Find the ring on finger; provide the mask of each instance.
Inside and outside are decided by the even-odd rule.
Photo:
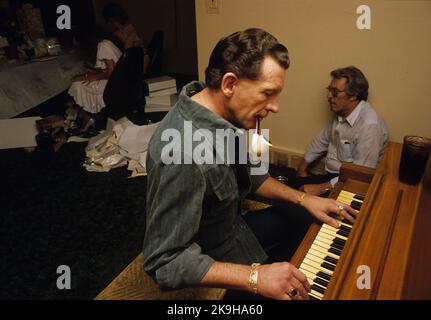
[[[342,211],[344,210],[344,206],[342,205],[338,205],[336,212],[337,216],[342,217]]]
[[[294,288],[293,288],[287,293],[292,300],[295,300],[298,296],[298,290]]]

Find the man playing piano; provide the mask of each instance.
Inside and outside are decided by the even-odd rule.
[[[314,195],[320,195],[330,190],[337,181],[340,168],[342,162],[349,162],[375,169],[388,141],[388,130],[382,118],[378,115],[367,101],[369,84],[362,71],[354,67],[347,67],[331,71],[332,81],[327,88],[328,92],[327,97],[331,111],[335,114],[329,123],[314,139],[308,147],[304,157],[298,168],[297,174],[298,178],[290,181],[289,185]],[[310,164],[324,155],[326,153],[325,168],[327,174],[316,176],[308,176],[307,170]]]
[[[204,163],[188,162],[193,156],[185,147],[173,149],[181,152],[178,163],[166,163],[165,147],[173,142],[166,138],[167,133],[178,132],[185,145],[187,137],[201,129],[204,137],[221,129],[238,132],[242,129],[254,129],[257,123],[271,112],[276,113],[279,109],[279,97],[285,82],[285,75],[290,63],[287,49],[270,34],[260,29],[249,29],[221,39],[212,52],[207,70],[205,83],[193,82],[183,88],[179,101],[160,124],[149,144],[147,163],[148,169],[146,227],[143,249],[144,255],[144,268],[163,290],[195,286],[221,287],[251,292],[275,299],[307,299],[310,286],[305,275],[288,262],[289,256],[281,262],[271,263],[271,250],[288,240],[289,230],[295,223],[296,216],[312,216],[335,227],[340,226],[331,214],[337,214],[339,218],[354,222],[355,211],[348,206],[343,206],[334,200],[315,197],[293,189],[264,174],[252,175],[249,164]],[[240,202],[250,191],[260,196],[287,203],[286,210],[240,215]],[[187,124],[193,132],[186,134]]]

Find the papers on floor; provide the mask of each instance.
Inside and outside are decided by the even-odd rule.
[[[170,110],[175,104],[178,100],[178,96],[176,82],[174,78],[168,76],[159,77],[144,80],[147,82],[149,90],[149,94],[146,98],[145,112],[166,112]]]
[[[110,123],[104,133],[90,140],[86,150],[86,159],[84,166],[89,172],[108,172],[112,169],[128,165],[128,170],[132,171],[131,178],[146,175],[146,160],[148,145],[151,138],[159,123],[149,125],[139,126],[135,125],[126,118],[122,118],[114,124]]]

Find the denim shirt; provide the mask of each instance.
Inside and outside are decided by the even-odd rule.
[[[144,269],[159,285],[162,289],[174,289],[198,285],[215,261],[248,264],[255,262],[263,262],[267,257],[262,247],[240,214],[240,202],[248,193],[255,192],[268,177],[267,173],[259,176],[250,174],[250,165],[208,164],[184,164],[184,160],[192,155],[184,147],[185,128],[184,121],[191,121],[193,133],[198,129],[207,129],[215,135],[215,129],[239,130],[226,120],[190,99],[192,95],[204,89],[204,83],[193,82],[183,88],[178,102],[161,123],[150,141],[147,159],[148,180],[147,185],[147,204],[146,229],[143,248],[144,258]],[[161,160],[163,149],[173,140],[163,141],[162,136],[166,129],[176,129],[181,133],[182,145],[177,147],[181,150],[182,164],[166,164]]]

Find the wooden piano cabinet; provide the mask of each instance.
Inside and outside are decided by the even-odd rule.
[[[431,157],[430,157],[423,181],[422,188],[415,205],[416,219],[411,240],[410,249],[407,268],[403,290],[401,299],[431,299]]]
[[[423,182],[415,186],[408,185],[398,181],[398,171],[402,145],[390,142],[383,158],[376,170],[345,163],[340,172],[340,180],[330,197],[336,198],[342,189],[358,194],[366,195],[363,205],[347,241],[323,299],[431,299],[431,160],[429,161]],[[300,266],[319,230],[321,224],[315,222],[310,228],[302,243],[291,261],[296,267]],[[361,274],[358,269],[361,265],[369,267],[371,272],[371,289],[358,289],[357,282]]]

